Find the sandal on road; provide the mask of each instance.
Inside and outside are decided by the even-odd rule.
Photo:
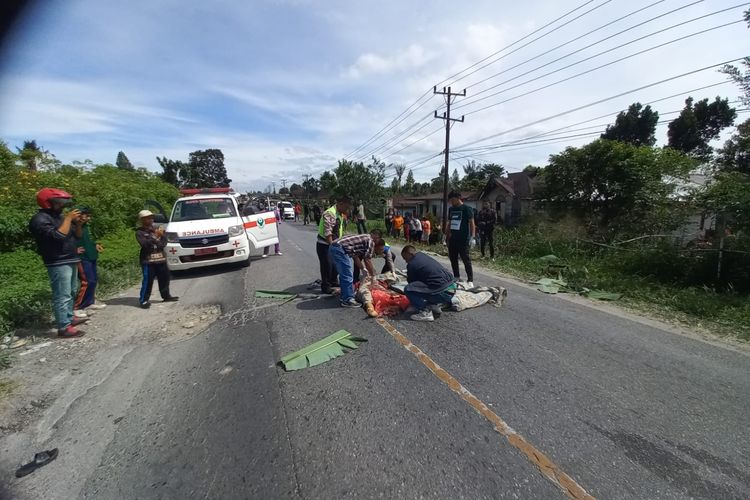
[[[58,454],[58,448],[40,452],[35,454],[34,460],[24,465],[16,471],[16,477],[20,478],[32,473],[37,469],[49,463],[57,458]]]

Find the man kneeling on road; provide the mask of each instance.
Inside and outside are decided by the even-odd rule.
[[[342,307],[361,307],[356,301],[353,285],[353,271],[355,266],[372,279],[375,275],[372,260],[374,254],[382,254],[385,244],[382,238],[375,239],[369,234],[363,234],[340,238],[332,243],[329,250],[331,260],[335,265],[338,272],[341,289],[340,301]]]
[[[401,255],[407,263],[407,278],[408,284],[405,289],[405,293],[409,300],[411,306],[416,310],[416,314],[412,315],[411,319],[417,321],[433,321],[435,316],[440,316],[442,304],[451,304],[456,288],[456,280],[453,275],[434,259],[423,253],[417,251],[413,245],[408,245],[403,248]]]

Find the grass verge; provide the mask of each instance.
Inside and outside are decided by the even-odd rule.
[[[18,251],[0,253],[0,279],[5,285],[0,291],[0,337],[20,327],[48,327],[52,313],[50,287],[46,270],[38,254],[29,250],[16,250]],[[138,248],[133,231],[123,231],[99,240],[105,249],[100,256],[98,262],[99,283],[97,287],[97,296],[105,297],[134,284],[140,279],[140,269],[138,263]],[[7,367],[10,362],[10,352],[0,350],[0,369]]]

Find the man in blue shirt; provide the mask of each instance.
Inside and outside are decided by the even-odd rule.
[[[410,317],[415,321],[433,321],[435,316],[440,314],[442,305],[451,303],[456,289],[455,285],[456,281],[453,275],[434,259],[423,253],[417,251],[413,245],[406,245],[400,253],[407,263],[407,278],[408,284],[405,289],[405,293],[412,307],[418,312]]]

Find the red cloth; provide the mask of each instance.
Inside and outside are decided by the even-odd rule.
[[[376,290],[371,291],[373,301],[373,305],[377,313],[384,316],[395,316],[406,310],[410,305],[407,297],[392,290]]]

